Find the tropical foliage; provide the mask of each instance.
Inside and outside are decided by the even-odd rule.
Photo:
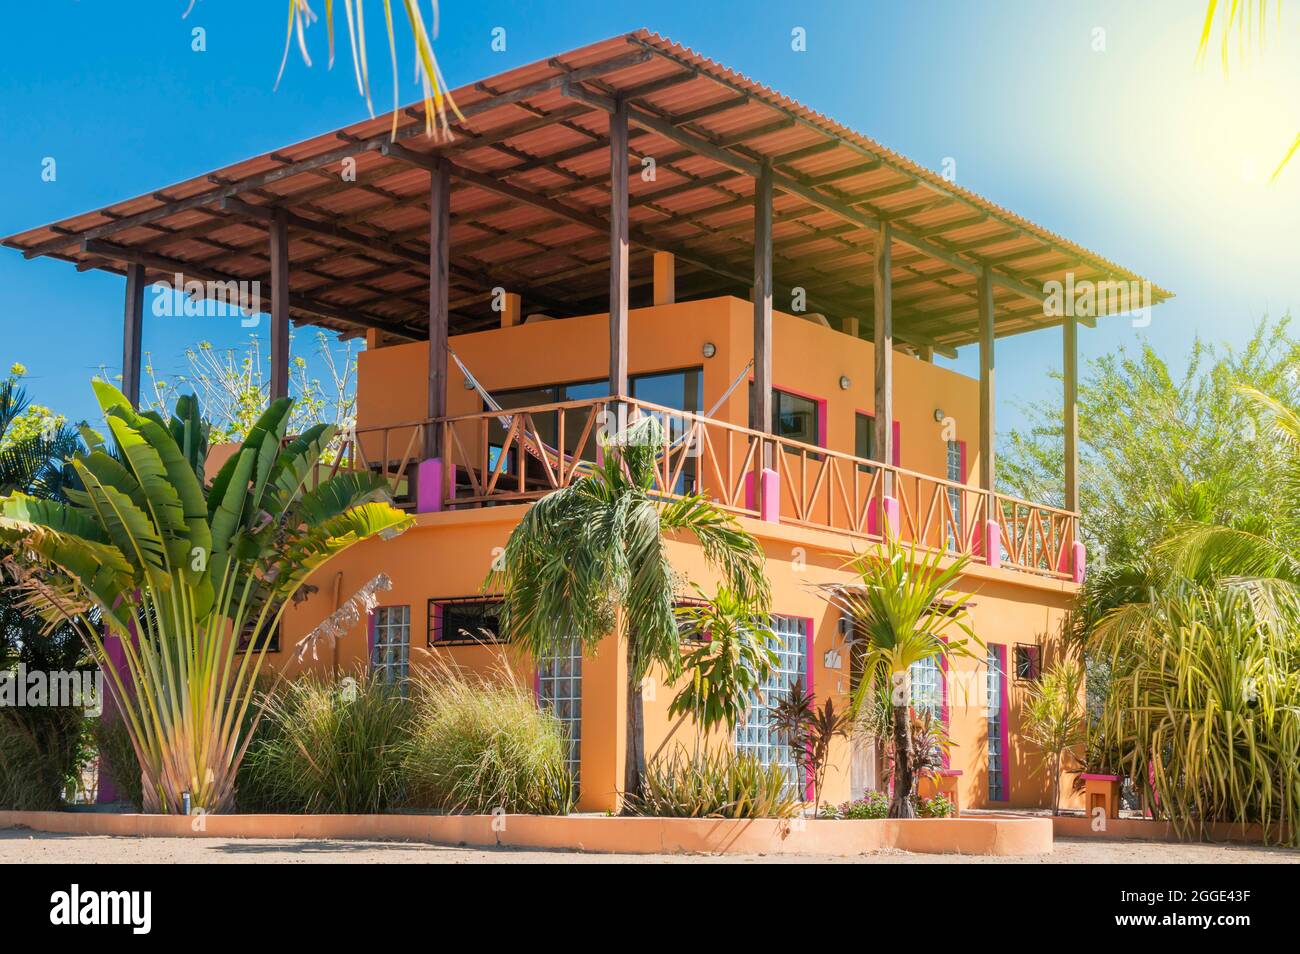
[[[828,698],[823,706],[818,708],[812,695],[806,691],[800,679],[769,708],[769,724],[791,753],[795,763],[797,779],[807,779],[811,782],[814,794],[814,814],[819,813],[821,796],[832,743],[837,738],[847,738],[853,725],[851,710],[837,710],[833,699]]]
[[[1077,763],[1082,763],[1082,751],[1088,742],[1087,723],[1083,697],[1084,669],[1078,659],[1061,659],[1050,666],[1035,680],[1029,684],[1021,719],[1022,736],[1027,743],[1037,749],[1043,760],[1035,764],[1035,771],[1047,770],[1050,774],[1053,814],[1060,814],[1060,779],[1068,757]]]
[[[371,474],[345,473],[309,488],[333,429],[322,425],[288,440],[289,399],[275,401],[249,432],[242,448],[206,485],[207,431],[193,397],[180,399],[170,422],[155,413],[137,413],[119,391],[99,380],[94,385],[114,445],[87,431],[88,447],[69,461],[81,488],[67,490],[67,504],[17,492],[0,500],[0,540],[20,554],[25,571],[19,585],[26,599],[50,621],[73,624],[100,666],[122,713],[144,776],[143,806],[146,811],[180,812],[188,793],[194,807],[217,812],[232,805],[237,768],[247,746],[246,717],[273,629],[308,575],[330,557],[364,539],[405,529],[410,519],[384,502],[387,492],[383,480]],[[126,672],[110,666],[100,623],[121,643]],[[241,636],[253,647],[240,653]]]
[[[1214,821],[1261,822],[1270,838],[1300,843],[1300,635],[1293,624],[1278,626],[1260,616],[1244,590],[1218,590],[1184,584],[1154,596],[1149,602],[1117,611],[1101,627],[1101,645],[1114,666],[1111,691],[1101,723],[1102,734],[1117,748],[1123,769],[1143,794],[1144,802],[1186,834],[1198,834],[1205,823]]]
[[[1295,687],[1300,671],[1294,645],[1299,626],[1295,553],[1300,549],[1300,415],[1300,349],[1283,323],[1261,325],[1244,349],[1220,354],[1195,342],[1187,372],[1176,379],[1150,349],[1095,361],[1080,391],[1084,527],[1095,561],[1072,630],[1085,652],[1091,732],[1086,759],[1093,769],[1116,769],[1129,777],[1148,806],[1189,833],[1209,820],[1269,822],[1272,835],[1299,830],[1293,781]],[[1012,474],[1025,478],[1059,455],[1050,409],[1033,409],[1037,424],[1001,456]]]
[[[634,814],[666,817],[783,818],[794,816],[802,803],[802,797],[790,785],[785,770],[779,765],[762,763],[754,755],[738,753],[728,746],[689,752],[679,745],[670,756],[651,760],[640,793],[628,797],[628,809]]]
[[[860,657],[862,676],[852,701],[855,716],[884,685],[889,686],[892,715],[893,759],[895,775],[890,817],[913,817],[916,779],[910,713],[910,668],[917,663],[957,656],[973,656],[968,644],[978,641],[969,625],[966,610],[967,596],[952,589],[966,567],[965,558],[945,564],[946,557],[936,552],[931,553],[900,543],[894,535],[888,532],[879,548],[860,555],[848,565],[859,575],[856,584],[825,590],[825,597],[853,622],[853,651]]]
[[[611,438],[602,438],[603,458],[566,487],[548,495],[529,508],[512,533],[492,583],[505,594],[500,624],[517,648],[540,660],[564,652],[575,639],[591,654],[606,635],[614,634],[626,655],[628,691],[628,737],[624,792],[631,797],[640,792],[646,764],[642,686],[652,667],[660,667],[670,681],[682,671],[681,637],[673,607],[681,581],[668,558],[667,540],[675,537],[696,539],[708,564],[717,569],[736,600],[751,606],[756,615],[766,615],[770,594],[761,546],[732,517],[699,494],[668,500],[654,492],[657,455],[663,443],[660,423],[646,416]]]
[[[413,711],[410,740],[404,768],[409,804],[457,813],[513,813],[566,814],[571,810],[576,792],[566,761],[568,744],[562,723],[552,712],[538,706],[531,688],[521,683],[503,659],[490,672],[475,674],[439,661],[412,678],[410,689]]]
[[[433,21],[426,25],[418,0],[402,0],[400,5],[414,42],[416,77],[423,91],[426,133],[431,136],[439,129],[445,137],[450,135],[447,108],[459,115],[434,55],[433,42],[438,32],[438,7],[433,3]],[[358,92],[365,98],[370,115],[374,117],[367,52],[366,33],[367,20],[361,0],[342,0]],[[308,0],[289,0],[288,23],[284,51],[277,82],[282,78],[295,39],[303,61],[309,68],[312,64],[306,40],[306,31],[318,19]],[[396,136],[399,116],[398,55],[392,0],[381,0],[392,68],[393,102],[392,134]],[[334,2],[325,0],[324,7],[330,67],[334,60]]]
[[[765,617],[758,615],[750,602],[740,598],[732,588],[725,585],[720,587],[712,598],[706,599],[697,586],[698,601],[678,606],[676,612],[681,635],[688,647],[682,654],[681,686],[670,704],[669,717],[692,718],[697,730],[697,738],[720,726],[733,730],[777,662],[774,635]]]
[[[404,764],[408,749],[412,708],[402,695],[365,668],[337,683],[311,674],[283,682],[267,692],[258,704],[265,709],[239,774],[238,804],[242,810],[299,813],[379,813],[397,806],[403,800]]]

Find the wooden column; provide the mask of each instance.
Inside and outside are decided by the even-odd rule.
[[[672,253],[657,251],[653,255],[653,302],[655,306],[675,304],[675,257]]]
[[[979,384],[980,452],[979,487],[991,493],[995,488],[995,459],[994,455],[995,411],[994,311],[992,272],[986,265],[978,278],[979,360],[980,371]],[[994,509],[990,506],[988,519],[997,519]]]
[[[873,283],[874,327],[873,340],[875,366],[874,385],[874,421],[876,456],[882,463],[893,465],[893,359],[892,284],[892,225],[887,221],[880,224],[874,252]],[[882,490],[887,497],[893,495],[893,473],[887,469],[882,471]]]
[[[133,407],[139,408],[141,376],[143,305],[145,285],[145,269],[143,265],[128,264],[126,275],[122,376],[122,391]]]
[[[609,119],[609,154],[611,181],[610,228],[610,361],[609,382],[611,395],[624,396],[628,391],[629,226],[628,213],[629,166],[628,159],[628,114],[626,102],[619,100]]]
[[[448,358],[447,347],[449,320],[449,241],[450,219],[450,166],[439,158],[430,169],[430,260],[427,408],[429,419],[446,417],[447,365]],[[425,427],[425,460],[439,458],[442,427]]]
[[[772,344],[773,284],[772,261],[772,225],[773,185],[770,167],[764,165],[755,183],[754,220],[754,283],[753,294],[754,316],[754,383],[751,400],[751,416],[753,429],[765,433],[771,433],[773,415]],[[771,466],[770,447],[764,451],[764,466]]]
[[[1066,316],[1063,325],[1064,432],[1064,474],[1065,484],[1064,509],[1079,512],[1078,462],[1079,458],[1077,392],[1077,319],[1073,316]],[[1077,526],[1075,532],[1077,538]]]
[[[282,214],[276,213],[269,224],[272,307],[271,312],[271,382],[270,399],[273,401],[288,396],[289,364],[289,273],[287,221]]]

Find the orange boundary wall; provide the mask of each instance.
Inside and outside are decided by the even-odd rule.
[[[1094,819],[1084,816],[1058,816],[1053,819],[1055,836],[1059,837],[1113,840],[1136,840],[1190,843],[1198,839],[1179,835],[1172,823],[1167,821],[1137,818],[1104,818],[1104,830],[1094,830]],[[1238,824],[1223,822],[1216,822],[1205,825],[1202,842],[1210,843],[1266,844],[1263,827],[1257,824]],[[1284,833],[1276,828],[1270,832],[1272,845],[1284,842]]]
[[[605,853],[851,855],[890,849],[919,853],[1012,856],[1049,854],[1052,850],[1053,825],[1050,818],[978,818],[886,820],[748,820],[506,815],[215,815],[191,817],[105,813],[0,811],[0,828],[24,827],[47,832],[137,837],[209,837],[335,839],[344,838],[390,839],[473,846],[560,849]]]

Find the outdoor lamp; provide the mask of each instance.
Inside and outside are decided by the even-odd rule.
[[[702,351],[703,357],[707,359],[714,357],[716,353],[716,345],[712,342],[707,341],[703,344]]]

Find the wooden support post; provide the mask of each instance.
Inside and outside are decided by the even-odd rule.
[[[612,395],[622,397],[628,393],[629,230],[628,196],[629,184],[627,103],[620,100],[609,117],[609,154],[611,183],[610,228],[610,294],[609,299],[610,345],[609,387]]]
[[[143,265],[131,264],[127,266],[125,301],[122,376],[122,391],[133,407],[139,408],[141,374],[143,303],[145,284],[145,269]]]
[[[995,488],[994,436],[995,432],[995,371],[994,348],[994,307],[992,274],[986,267],[980,275],[978,284],[979,351],[980,469],[980,487],[991,493]]]
[[[656,251],[653,255],[653,302],[655,306],[675,304],[675,258],[672,253]]]
[[[449,166],[439,158],[430,169],[430,260],[427,408],[429,419],[446,417],[447,365],[448,360],[447,345],[449,322],[449,247],[451,182]],[[441,450],[441,426],[425,427],[424,456],[426,461],[438,458]]]
[[[878,460],[888,465],[893,465],[893,344],[894,338],[892,308],[892,225],[884,221],[878,229],[874,253],[873,284],[874,328],[873,341],[875,367],[874,382],[874,422],[876,455]],[[893,495],[893,472],[882,468],[882,492],[887,498]]]
[[[1078,474],[1079,452],[1077,392],[1077,319],[1068,315],[1063,322],[1064,434],[1064,478],[1065,482],[1064,509],[1078,513],[1080,504]],[[1077,540],[1077,526],[1074,534]]]
[[[770,168],[765,164],[755,182],[754,217],[754,280],[753,295],[754,317],[754,384],[752,392],[751,415],[753,428],[764,433],[771,433],[773,418],[773,363],[772,359],[773,271],[772,224],[773,182]],[[769,445],[764,451],[763,467],[771,467],[771,449]]]
[[[920,346],[918,350],[918,355],[919,359],[927,363],[933,363],[935,351],[933,346],[930,346]]]
[[[505,328],[512,327],[521,323],[521,296],[516,293],[505,293],[503,307],[501,312],[500,327]]]
[[[841,331],[850,336],[856,338],[860,338],[860,327],[861,323],[859,317],[846,317],[841,320]]]
[[[272,296],[270,346],[271,373],[270,398],[273,402],[288,395],[289,371],[289,301],[290,297],[288,239],[287,220],[277,213],[269,222],[270,252],[270,275]]]

